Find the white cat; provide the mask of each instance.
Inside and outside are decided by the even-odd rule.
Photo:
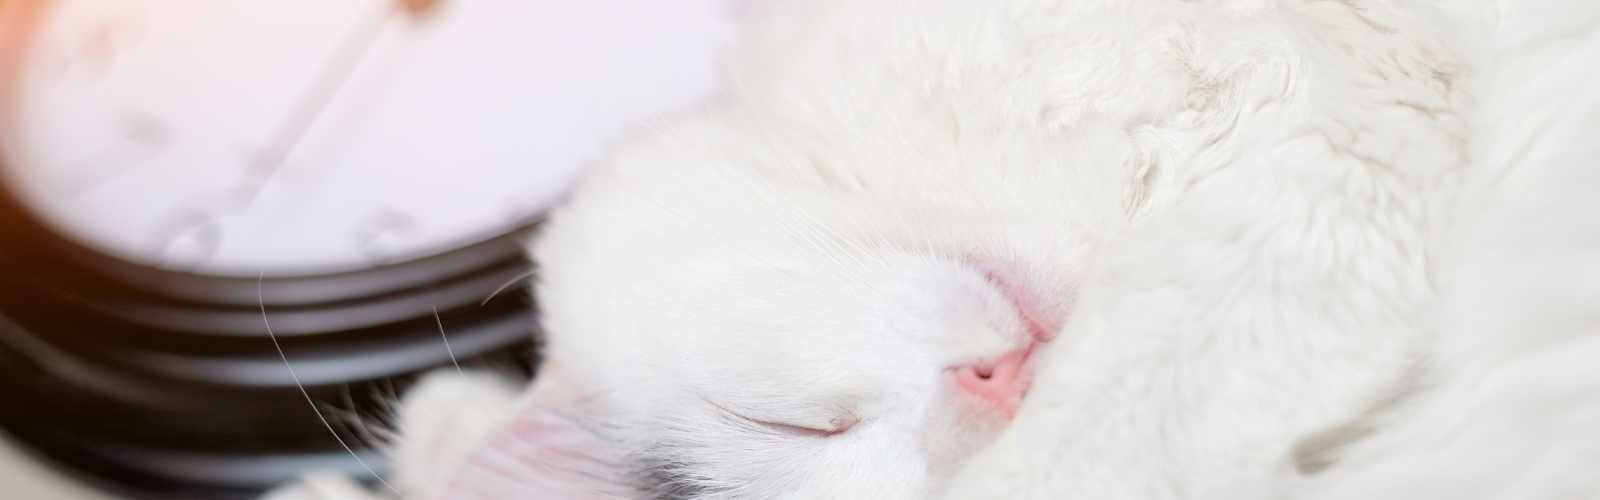
[[[407,397],[390,488],[407,498],[876,499],[1597,498],[1600,484],[1600,329],[1600,203],[1589,194],[1600,185],[1600,92],[1592,87],[1600,54],[1600,5],[1576,0],[1510,1],[821,0],[760,3],[730,68],[728,93],[694,113],[668,119],[591,171],[533,245],[547,363],[526,395],[488,376],[436,375]],[[317,477],[275,498],[365,498],[343,478]]]

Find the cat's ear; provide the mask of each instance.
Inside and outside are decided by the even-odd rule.
[[[443,500],[522,498],[557,498],[579,500],[628,498],[629,494],[616,445],[606,440],[596,427],[604,419],[582,399],[586,391],[551,363],[541,368],[531,389],[488,434],[475,441],[475,447],[453,470],[431,497]]]

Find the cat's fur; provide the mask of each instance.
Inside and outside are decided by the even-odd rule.
[[[668,119],[591,171],[534,245],[548,368],[527,397],[489,380],[440,375],[409,396],[391,484],[413,498],[1154,498],[1593,498],[1600,489],[1600,362],[1597,261],[1600,107],[1583,62],[1600,60],[1600,8],[1581,1],[1510,1],[822,0],[760,3],[730,68],[728,93],[697,112]],[[954,362],[997,354],[1016,341],[1016,315],[966,262],[974,256],[1007,262],[1047,294],[1066,322],[1038,352],[1034,385],[1014,420],[995,419],[952,395],[939,371]],[[346,499],[341,479],[318,478],[281,497]],[[836,435],[786,433],[743,418],[825,429],[847,418],[860,423]]]

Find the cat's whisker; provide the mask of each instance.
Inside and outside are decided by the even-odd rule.
[[[538,272],[535,270],[531,270],[520,274],[508,280],[502,284],[480,301],[479,306],[484,306],[498,295],[513,285],[520,281],[533,277]],[[437,318],[437,312],[435,308],[435,315]]]
[[[402,401],[390,391],[386,393],[378,387],[368,387],[371,399],[377,407],[372,409],[372,418],[378,424],[377,428],[371,430],[376,437],[385,445],[396,442],[399,436],[398,425],[398,406]]]
[[[392,378],[385,378],[382,382],[382,388],[388,392],[387,396],[393,400],[400,401],[401,399],[399,392],[395,386]]]
[[[465,374],[450,344],[440,316],[437,307],[433,307],[432,312],[444,347],[451,362],[458,374]]]
[[[295,370],[280,342],[271,327],[264,299],[264,272],[258,275],[257,289],[258,293],[258,305],[265,330],[279,357],[302,396],[324,427],[346,453],[350,455],[366,472],[384,487],[397,495],[401,495],[400,491],[389,483],[378,471],[360,457],[334,428],[317,403],[311,396]]]
[[[357,438],[368,447],[378,447],[385,441],[376,434],[368,423],[367,419],[363,417],[351,393],[350,387],[347,383],[341,390],[341,396],[344,403],[348,408],[345,418],[355,429]]]

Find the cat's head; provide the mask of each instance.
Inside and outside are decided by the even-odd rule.
[[[1075,213],[1073,168],[1039,169],[1036,165],[1068,165],[1075,155],[1003,136],[924,144],[938,160],[919,160],[911,145],[864,139],[797,147],[774,138],[802,131],[752,117],[735,119],[712,112],[709,119],[656,133],[595,170],[545,228],[532,253],[541,268],[536,286],[548,366],[534,382],[535,399],[520,411],[523,430],[491,439],[525,451],[493,451],[514,466],[497,472],[480,463],[475,474],[549,481],[549,470],[582,470],[560,481],[633,498],[927,498],[940,488],[940,481],[1004,429],[1027,387],[1033,347],[1053,336],[1070,314],[1073,281],[1089,250],[1090,233],[1062,214]]]
[[[1069,131],[1043,121],[1050,96],[1033,87],[1051,75],[1041,71],[1032,83],[983,77],[955,92],[877,73],[944,55],[937,46],[881,64],[825,58],[743,75],[725,98],[649,131],[592,169],[543,229],[531,252],[540,269],[535,288],[549,367],[535,378],[534,396],[519,412],[525,434],[509,432],[489,441],[502,466],[467,465],[469,476],[486,473],[504,484],[587,484],[588,491],[647,498],[928,498],[941,489],[940,482],[1004,430],[1027,387],[1031,348],[1055,334],[1070,315],[1074,285],[1099,239],[1127,219],[1136,152],[1123,128],[1084,120]],[[550,470],[580,470],[551,481]],[[866,36],[892,37],[879,25]]]

